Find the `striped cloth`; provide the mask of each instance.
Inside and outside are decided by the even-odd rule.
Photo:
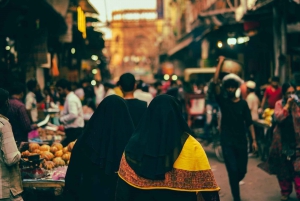
[[[18,162],[20,161],[21,155],[17,148],[15,140],[13,135],[11,126],[7,118],[1,115],[0,116],[0,147],[2,151],[0,158],[0,199],[6,199],[11,198],[11,194],[15,197],[22,193],[23,190],[22,185],[22,181],[19,167]]]

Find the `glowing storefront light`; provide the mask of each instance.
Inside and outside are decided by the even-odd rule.
[[[217,44],[218,48],[222,48],[223,47],[223,43],[220,41],[219,40]]]
[[[228,45],[236,45],[237,41],[237,39],[235,38],[228,38],[227,41]]]
[[[247,36],[245,37],[240,37],[237,39],[237,43],[240,44],[242,44],[247,42],[251,39]]]
[[[91,85],[95,86],[96,85],[96,81],[94,80],[92,80],[91,83]]]
[[[98,70],[97,69],[93,69],[92,72],[94,75],[97,74]]]
[[[170,78],[171,77],[167,74],[164,75],[164,80],[169,80]]]
[[[97,61],[98,60],[98,56],[96,55],[92,55],[91,58],[92,60]]]

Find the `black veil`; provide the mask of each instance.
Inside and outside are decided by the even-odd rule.
[[[139,176],[153,180],[163,180],[166,172],[172,170],[173,166],[181,151],[185,141],[182,138],[184,133],[191,133],[189,128],[182,115],[181,108],[177,100],[169,95],[160,95],[153,99],[125,149],[126,160],[130,166]]]

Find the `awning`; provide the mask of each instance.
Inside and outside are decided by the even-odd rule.
[[[179,42],[172,48],[167,52],[168,56],[172,56],[173,55],[184,48],[188,47],[190,45],[194,42],[198,42],[201,40],[214,29],[210,27],[201,26],[203,27],[198,27],[193,29],[193,31],[189,33],[184,37],[182,38],[180,42]]]
[[[170,56],[174,54],[184,48],[190,45],[193,41],[194,40],[193,35],[190,35],[190,36],[184,39],[180,42],[177,44],[172,48],[168,51],[168,55]]]

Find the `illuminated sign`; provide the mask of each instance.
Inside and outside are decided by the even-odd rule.
[[[80,8],[82,7],[78,7],[77,10],[77,18],[78,30],[81,32],[84,39],[86,38],[86,20],[85,15],[82,9]]]

